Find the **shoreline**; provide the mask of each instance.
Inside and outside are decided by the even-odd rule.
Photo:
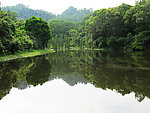
[[[55,52],[54,49],[44,49],[42,50],[35,50],[23,51],[13,54],[4,56],[0,56],[0,62],[3,61],[7,61],[20,58],[32,57],[36,56],[50,53]]]

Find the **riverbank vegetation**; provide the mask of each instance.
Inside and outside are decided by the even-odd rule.
[[[69,17],[74,14],[70,12],[75,11],[75,8],[71,7],[66,11],[62,14],[68,14],[67,19],[61,20],[57,19],[55,20],[50,18],[49,21],[46,21],[40,17],[39,18],[35,17],[28,18],[26,21],[17,19],[17,13],[9,10],[6,11],[0,10],[0,54],[3,55],[13,54],[19,51],[34,49],[46,49],[44,48],[62,49],[79,48],[86,49],[97,49],[106,48],[112,50],[116,50],[120,49],[121,50],[138,51],[142,51],[150,48],[150,2],[146,0],[139,1],[133,6],[126,4],[121,4],[120,6],[106,9],[95,10],[92,14],[92,10],[81,10],[82,13],[89,14],[83,18],[82,17],[82,21],[74,22],[69,20]],[[80,13],[76,13],[76,16],[80,16]]]
[[[28,18],[25,22],[22,20],[17,20],[17,13],[15,12],[11,12],[9,9],[7,12],[0,10],[0,54],[3,55],[13,54],[20,51],[24,51],[32,49],[42,49],[46,48],[50,38],[51,38],[51,32],[47,22],[41,18],[33,17],[29,19]]]
[[[81,40],[82,38],[82,37],[86,37],[91,48],[101,48],[120,49],[126,49],[130,48],[134,50],[144,50],[150,47],[150,19],[149,21],[150,16],[150,2],[148,1],[143,0],[139,2],[137,2],[135,6],[131,6],[127,4],[123,4],[117,7],[106,9],[97,10],[91,14],[93,15],[89,15],[85,18],[84,18],[82,22],[83,24],[81,31]]]
[[[54,52],[54,50],[52,49],[43,49],[39,50],[31,49],[32,50],[18,52],[14,54],[2,56],[0,56],[0,61],[6,61],[14,59],[22,58],[31,57],[35,56],[42,55]]]
[[[142,51],[150,48],[150,2],[148,1],[143,0],[138,2],[137,2],[135,6],[133,6],[126,4],[121,4],[120,6],[106,9],[102,9],[95,11],[91,14],[88,15],[83,18],[81,22],[77,23],[68,24],[64,21],[51,21],[49,24],[51,29],[56,29],[51,31],[54,36],[51,42],[54,48],[67,48],[74,47],[87,48],[94,49],[105,48],[113,50],[118,50],[118,49],[122,50],[135,51]],[[66,29],[69,27],[66,25],[73,26],[71,25],[76,24],[76,26],[72,27],[69,28],[71,29]],[[59,29],[56,28],[58,27]]]

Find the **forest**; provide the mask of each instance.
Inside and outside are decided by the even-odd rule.
[[[60,15],[52,19],[52,18],[45,20],[38,15],[37,17],[33,15],[25,20],[18,19],[18,14],[14,11],[8,10],[4,11],[0,8],[0,55],[13,54],[19,51],[24,51],[32,49],[43,49],[47,48],[60,49],[70,49],[74,48],[83,49],[101,49],[118,50],[127,51],[125,50],[136,51],[141,51],[148,50],[150,47],[150,2],[145,0],[135,2],[137,3],[133,6],[124,3],[119,6],[111,8],[97,10],[93,12],[90,8],[89,10],[85,9],[81,10],[76,13],[78,9],[71,7],[69,8]],[[81,17],[77,20],[75,20],[77,16]]]
[[[1,10],[0,13],[0,54],[12,54],[16,52],[21,51],[32,49],[42,49],[46,47],[47,47],[48,40],[51,38],[51,34],[50,29],[47,22],[43,19],[39,17],[40,18],[34,17],[28,19],[24,22],[23,20],[18,20],[16,19],[17,15],[16,12],[12,12],[9,10],[6,12]]]

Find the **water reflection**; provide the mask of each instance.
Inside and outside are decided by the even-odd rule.
[[[148,57],[141,53],[113,53],[102,51],[72,51],[68,52],[63,51],[56,53],[50,54],[49,59],[52,63],[53,64],[52,68],[52,72],[50,78],[61,78],[69,84],[74,85],[78,83],[90,83],[94,85],[96,87],[104,89],[110,89],[122,94],[123,95],[133,92],[135,93],[135,96],[138,101],[141,101],[146,97],[150,98],[150,63]]]
[[[95,87],[100,88],[104,90],[108,89],[113,90],[123,95],[128,94],[134,92],[135,96],[138,101],[142,101],[146,97],[150,98],[150,62],[149,57],[142,53],[120,53],[113,52],[113,53],[102,51],[60,51],[51,54],[37,57],[29,58],[14,60],[6,62],[0,62],[0,99],[7,95],[14,86],[20,89],[25,89],[31,86],[36,86],[40,84],[41,85],[46,82],[58,78],[62,78],[65,82],[71,86],[74,86],[75,84],[82,83],[86,84],[89,83],[93,84]]]
[[[1,99],[10,92],[11,88],[16,87],[19,89],[25,89],[31,85],[35,86],[39,84],[41,85],[47,81],[49,80],[50,73],[51,67],[51,65],[48,60],[45,59],[45,56],[40,56],[42,57],[27,58],[23,59],[19,59],[6,62],[0,62],[0,95],[0,99]]]

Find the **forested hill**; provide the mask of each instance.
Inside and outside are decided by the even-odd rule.
[[[21,19],[25,20],[32,17],[32,16],[39,17],[40,17],[47,21],[50,20],[67,20],[75,22],[77,22],[81,21],[84,16],[88,15],[88,14],[93,12],[92,9],[84,9],[86,8],[79,10],[76,8],[72,7],[72,6],[67,9],[61,14],[57,16],[55,14],[41,10],[35,10],[31,9],[26,6],[22,4],[17,4],[19,5],[13,6],[2,7],[2,10],[8,11],[8,10],[17,12],[18,16],[17,20],[18,19],[19,20]]]
[[[78,9],[71,6],[69,8],[64,11],[61,15],[59,15],[55,18],[53,19],[58,20],[68,20],[73,22],[77,22],[81,21],[83,17],[93,12],[93,10],[91,9],[86,9],[86,8],[79,10]]]
[[[40,17],[47,21],[51,19],[56,17],[56,15],[49,12],[48,12],[41,10],[35,10],[31,9],[24,5],[20,4],[19,4],[15,6],[12,6],[2,7],[2,10],[8,11],[6,10],[15,11],[18,13],[18,19],[17,17],[18,20],[22,19],[25,20],[32,17],[32,16],[39,17]]]

